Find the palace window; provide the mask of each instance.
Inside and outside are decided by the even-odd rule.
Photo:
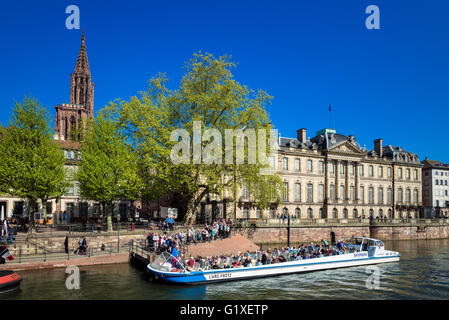
[[[413,198],[414,203],[418,203],[418,189],[414,189],[414,193]]]
[[[411,203],[411,191],[410,189],[406,189],[406,201],[407,203]]]
[[[354,173],[354,164],[351,164],[349,165],[350,175],[352,175],[353,177]]]
[[[388,188],[387,191],[387,202],[388,204],[392,204],[392,188]]]
[[[340,185],[340,190],[339,199],[343,199],[345,198],[345,194],[344,185]]]
[[[296,208],[295,210],[295,214],[296,218],[300,219],[300,208]]]
[[[284,182],[283,185],[282,200],[284,201],[288,201],[289,187],[289,186],[288,182]]]
[[[383,168],[384,167],[380,166],[378,168],[378,176],[379,178],[383,178]]]
[[[409,180],[410,180],[410,170],[408,167],[406,170],[406,179]]]
[[[313,171],[313,164],[312,160],[308,160],[307,163],[307,172],[309,172],[309,173]]]
[[[270,208],[269,211],[269,215],[270,219],[274,219],[275,217],[275,210],[274,208]]]
[[[324,184],[319,184],[318,197],[320,198],[317,200],[322,201],[324,200]]]
[[[338,217],[338,211],[335,207],[332,212],[332,217],[333,219],[337,219]]]
[[[353,217],[354,219],[358,218],[358,213],[357,209],[353,209]]]
[[[369,187],[369,202],[370,204],[374,204],[374,189],[373,187]]]
[[[284,171],[287,171],[288,169],[288,159],[287,157],[283,157],[282,162],[282,166]]]
[[[364,166],[365,165],[361,164],[359,166],[359,174],[362,178],[364,175]]]
[[[343,219],[348,219],[348,211],[345,207],[343,210]]]
[[[378,189],[378,204],[383,204],[383,189],[384,188],[380,187]]]
[[[350,186],[350,200],[354,200],[355,199],[354,196],[354,186]]]
[[[335,190],[334,185],[330,185],[329,192],[329,196],[332,201],[336,200],[335,199]]]
[[[372,177],[374,176],[374,170],[372,165],[370,165],[369,168],[369,176]]]
[[[334,164],[335,163],[331,162],[329,164],[329,170],[330,174],[334,174],[335,172],[334,168]]]
[[[391,178],[391,167],[388,167],[387,170],[387,177],[390,178]]]
[[[360,186],[360,189],[359,198],[363,204],[364,202],[364,186]]]
[[[295,171],[298,172],[300,171],[300,160],[301,159],[297,158],[295,160]]]
[[[418,180],[418,171],[416,168],[414,171],[414,180]]]
[[[344,165],[341,161],[339,165],[340,174],[344,174],[345,173],[344,166]]]
[[[307,202],[313,202],[313,185],[311,184],[307,184]]]
[[[403,177],[402,172],[402,168],[398,168],[398,179],[402,179]]]
[[[403,190],[404,189],[400,188],[398,190],[398,202],[401,203],[403,202]]]
[[[321,175],[324,171],[324,163],[323,161],[319,161],[319,163],[318,170]]]
[[[300,202],[301,200],[301,184],[299,183],[295,183],[294,191],[295,195],[295,200],[296,202]]]
[[[308,219],[312,219],[313,217],[313,210],[310,208],[308,208],[307,213],[307,217]]]

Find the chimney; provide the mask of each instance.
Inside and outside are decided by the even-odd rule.
[[[304,128],[300,128],[302,129],[297,130],[297,140],[300,142],[305,143],[306,141],[306,129]]]
[[[383,155],[383,140],[381,139],[378,139],[374,140],[374,150],[380,159]]]

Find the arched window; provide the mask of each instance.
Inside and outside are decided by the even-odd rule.
[[[338,217],[338,211],[335,207],[332,212],[332,217],[333,219],[337,219]]]
[[[418,189],[414,189],[413,201],[414,203],[418,203]]]
[[[313,217],[313,212],[311,208],[308,208],[307,213],[307,217],[308,219],[312,219]]]
[[[343,218],[346,219],[348,218],[348,211],[345,207],[343,210]]]
[[[410,189],[406,189],[406,201],[407,203],[411,203],[411,191]]]
[[[323,219],[325,218],[323,208],[320,208],[319,211],[319,216],[322,220]]]
[[[275,210],[274,208],[270,208],[269,211],[269,215],[270,219],[274,219],[275,217]]]
[[[354,219],[358,218],[358,213],[357,209],[353,209],[353,217]]]
[[[298,208],[295,209],[295,214],[296,218],[298,218],[299,220],[300,216],[300,209]]]

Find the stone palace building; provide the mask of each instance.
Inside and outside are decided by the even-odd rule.
[[[283,186],[281,204],[265,210],[258,209],[251,200],[248,192],[243,188],[240,193],[237,214],[238,219],[276,219],[283,214],[299,219],[314,219],[343,220],[374,217],[403,218],[408,217],[417,218],[422,217],[422,165],[415,154],[391,145],[384,146],[382,139],[374,140],[374,150],[369,150],[360,146],[353,135],[342,135],[331,129],[323,129],[310,139],[306,139],[306,129],[297,130],[297,138],[279,137],[279,145],[277,170],[283,181]]]

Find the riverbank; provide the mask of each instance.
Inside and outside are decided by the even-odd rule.
[[[40,261],[24,263],[6,263],[0,266],[0,270],[11,270],[15,271],[32,270],[48,269],[59,268],[64,268],[68,266],[74,265],[78,266],[88,266],[101,265],[123,263],[127,262],[129,258],[129,252],[125,252],[123,253],[117,253],[106,255],[90,257],[86,257],[74,258],[70,260],[62,260],[48,261],[46,262]]]

